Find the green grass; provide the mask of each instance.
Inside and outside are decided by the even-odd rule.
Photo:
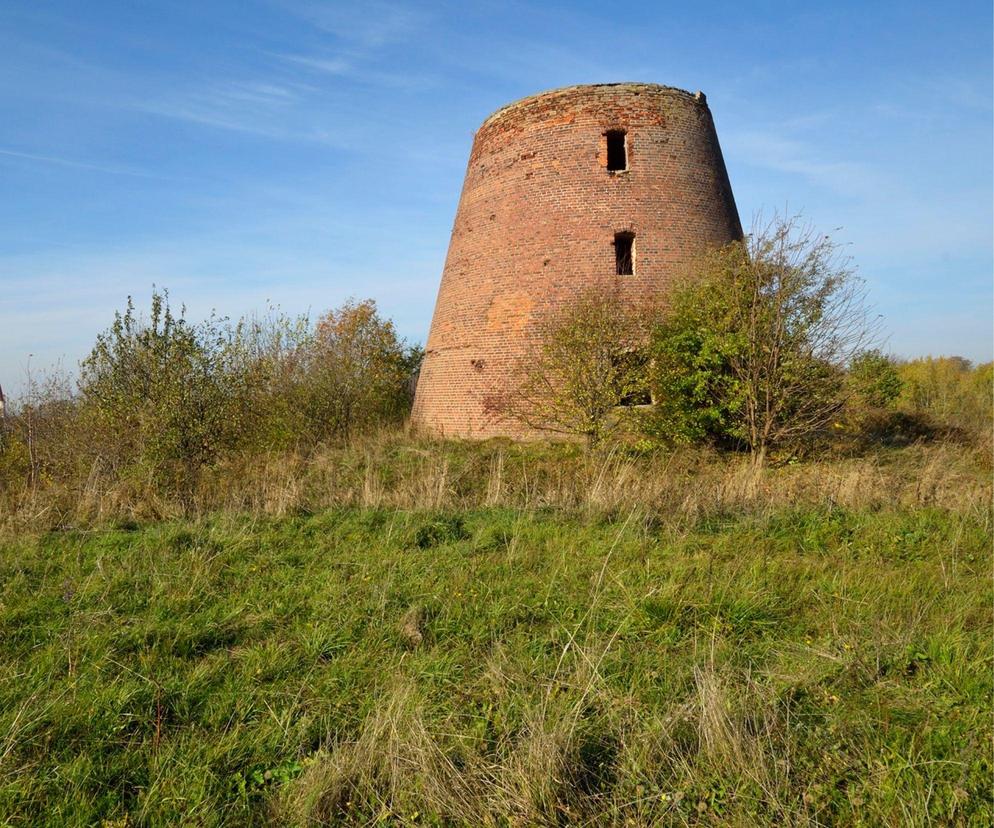
[[[343,508],[309,516],[261,520],[231,518],[24,536],[0,545],[0,823],[7,825],[176,825],[310,824],[405,825],[830,825],[991,825],[991,540],[980,518],[938,509],[890,510],[792,509],[671,524],[638,511],[602,519],[557,511],[494,509],[430,512]]]

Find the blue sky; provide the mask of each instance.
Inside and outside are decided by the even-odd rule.
[[[154,282],[199,318],[215,309],[234,317],[276,303],[289,312],[321,312],[350,296],[375,298],[409,340],[425,339],[474,129],[495,108],[522,96],[565,84],[630,80],[662,83],[707,92],[744,225],[759,209],[801,211],[820,229],[840,231],[890,332],[889,351],[905,356],[954,353],[986,361],[992,356],[992,16],[990,3],[615,3],[331,2],[271,0],[45,2],[41,0],[5,0],[0,27],[0,382],[9,392],[22,385],[26,365],[75,364],[131,293],[145,306]]]

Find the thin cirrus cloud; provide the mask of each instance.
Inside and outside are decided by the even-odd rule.
[[[203,88],[192,88],[179,92],[168,92],[146,99],[133,98],[122,105],[135,110],[156,116],[217,129],[245,133],[274,141],[307,143],[341,149],[348,145],[348,136],[324,115],[309,108],[314,92],[305,86],[294,87],[267,81],[250,80],[211,84]]]
[[[205,85],[190,85],[182,89],[159,89],[143,95],[131,95],[122,100],[122,106],[153,115],[219,129],[241,132],[273,140],[312,143],[340,149],[354,146],[356,130],[364,128],[362,123],[356,125],[353,105],[344,99],[339,88],[326,86],[320,76],[333,76],[357,85],[367,85],[409,90],[424,89],[436,83],[436,79],[424,74],[384,72],[358,65],[355,59],[331,58],[279,53],[267,53],[284,71],[270,71],[270,77],[264,78],[259,70],[246,70],[252,77],[211,82]],[[368,122],[376,116],[368,110],[363,119]]]
[[[0,155],[42,164],[62,166],[71,168],[115,175],[168,180],[172,177],[148,171],[87,162],[66,158],[12,150],[8,148],[0,148]]]
[[[333,35],[342,41],[346,41],[367,49],[377,49],[401,41],[406,41],[425,28],[431,15],[422,9],[390,2],[376,2],[363,3],[361,14],[352,4],[309,2],[291,2],[284,5],[287,10],[305,20],[320,30]]]
[[[363,85],[387,87],[410,90],[415,89],[425,89],[440,84],[440,79],[436,76],[420,72],[405,73],[382,71],[360,63],[355,59],[347,59],[343,57],[324,57],[300,54],[269,53],[275,58],[285,63],[308,70],[313,73],[347,79]]]
[[[781,134],[757,130],[742,130],[726,133],[722,138],[724,146],[733,147],[734,156],[743,162],[784,173],[801,176],[815,186],[829,190],[841,196],[865,199],[879,194],[884,183],[881,176],[866,164],[850,160],[825,160],[832,155],[821,148]]]
[[[277,54],[272,55],[283,61],[305,67],[314,71],[327,74],[345,77],[356,75],[356,68],[351,62],[343,58],[323,58],[311,56],[291,54]]]

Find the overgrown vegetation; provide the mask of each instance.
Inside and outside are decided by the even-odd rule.
[[[760,463],[803,457],[850,455],[927,440],[976,446],[981,461],[990,464],[993,368],[954,357],[899,362],[867,346],[873,339],[858,282],[832,241],[790,220],[776,220],[743,243],[705,252],[675,284],[667,307],[623,304],[611,291],[592,290],[544,320],[531,352],[495,399],[499,416],[516,417],[536,431],[580,439],[601,451],[670,451],[681,444],[735,452],[747,448]],[[171,515],[178,502],[188,515],[244,493],[259,468],[312,467],[344,442],[400,427],[409,409],[422,349],[405,345],[372,301],[349,302],[311,324],[275,313],[234,323],[216,316],[195,325],[171,309],[167,295],[155,293],[147,319],[130,304],[98,338],[75,383],[58,372],[31,382],[0,436],[0,502],[6,522],[72,523],[127,513]]]
[[[659,403],[646,419],[650,430],[663,439],[712,440],[720,444],[745,446],[761,461],[770,449],[804,444],[825,431],[838,417],[847,402],[843,377],[851,362],[873,342],[873,327],[863,303],[862,286],[832,240],[791,219],[776,219],[758,227],[746,241],[702,253],[673,288],[669,309],[655,331],[651,346],[652,384]]]
[[[898,407],[905,412],[926,412],[936,422],[974,434],[989,434],[991,429],[992,388],[994,388],[994,363],[986,363],[976,366],[961,357],[934,357],[898,363],[897,368],[901,384]]]
[[[77,414],[91,435],[108,435],[100,444],[99,460],[119,469],[133,462],[144,467],[158,486],[187,495],[195,488],[202,469],[212,464],[226,448],[234,446],[243,435],[245,408],[249,398],[248,374],[241,369],[238,330],[226,329],[214,318],[196,326],[173,314],[167,295],[153,294],[149,321],[140,320],[130,299],[125,313],[116,315],[110,330],[99,335],[91,354],[82,362]]]
[[[583,438],[591,445],[601,442],[618,419],[619,407],[637,402],[650,402],[646,361],[639,354],[657,312],[649,306],[633,307],[610,290],[591,289],[544,320],[533,346],[515,369],[500,405],[500,414],[520,421],[535,431]]]
[[[664,305],[645,302],[634,306],[610,288],[592,288],[545,318],[531,350],[507,380],[505,392],[492,407],[497,415],[515,419],[534,431],[585,438],[589,445],[619,442],[643,446],[706,445],[725,450],[747,451],[762,465],[770,452],[792,456],[910,443],[917,439],[954,438],[989,448],[992,419],[991,364],[975,367],[958,357],[899,362],[875,348],[879,323],[865,305],[863,285],[835,242],[794,218],[774,217],[742,242],[704,251],[675,277]]]
[[[131,303],[98,338],[92,351],[83,361],[77,384],[58,372],[30,385],[16,413],[5,421],[0,450],[0,482],[8,507],[69,486],[81,500],[88,488],[112,482],[121,491],[142,491],[154,499],[179,500],[192,511],[206,471],[240,456],[263,456],[274,451],[307,451],[324,442],[401,424],[410,404],[411,378],[420,361],[420,348],[406,346],[397,336],[392,323],[380,317],[373,301],[350,302],[320,318],[312,329],[305,319],[291,319],[273,311],[268,317],[231,323],[217,316],[195,325],[171,309],[167,294],[153,293],[149,317],[144,319]]]
[[[262,319],[189,321],[157,293],[145,319],[129,304],[100,337],[75,381],[58,372],[33,380],[0,433],[0,820],[10,825],[438,825],[991,825],[991,497],[992,367],[953,357],[898,361],[867,345],[850,277],[829,243],[782,226],[762,244],[710,252],[662,316],[657,308],[625,314],[609,294],[591,293],[549,320],[527,365],[512,380],[506,412],[577,442],[441,442],[403,425],[421,352],[404,344],[371,302],[349,302],[312,324],[273,312]]]
[[[989,517],[955,508],[785,507],[709,514],[689,523],[636,509],[583,515],[502,508],[451,510],[344,509],[273,520],[230,518],[28,536],[5,542],[0,557],[0,665],[0,822],[17,825],[784,825],[986,825],[991,823]]]

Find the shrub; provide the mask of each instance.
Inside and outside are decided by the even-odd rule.
[[[245,393],[240,405],[242,427],[238,442],[239,448],[249,452],[264,452],[284,449],[315,442],[308,418],[308,375],[310,355],[313,349],[313,330],[306,316],[289,317],[271,308],[265,316],[243,319],[236,327],[231,342],[233,352],[232,368],[243,377],[240,386]]]
[[[656,414],[647,418],[647,429],[657,436],[741,444],[761,462],[769,448],[806,442],[830,425],[844,404],[843,369],[872,339],[873,327],[864,308],[862,285],[833,241],[792,219],[775,218],[768,225],[758,227],[746,241],[703,252],[674,287],[669,314],[653,335],[653,397],[659,401]]]
[[[137,462],[147,467],[167,490],[189,495],[198,482],[201,470],[237,441],[243,407],[239,403],[247,397],[243,373],[236,370],[230,330],[214,317],[199,325],[190,324],[181,313],[176,317],[169,304],[167,293],[154,292],[148,323],[140,319],[129,296],[126,312],[116,314],[110,329],[98,335],[94,349],[81,364],[80,389],[85,414],[91,414],[108,438],[100,448],[106,457],[118,465]]]
[[[70,377],[59,365],[49,372],[39,375],[29,371],[26,387],[17,405],[10,407],[0,423],[0,488],[9,493],[21,493],[38,488],[52,481],[79,473],[86,461],[86,446],[90,437],[78,425],[78,406]]]
[[[392,322],[381,317],[373,300],[357,302],[350,300],[338,309],[330,312],[318,320],[308,363],[308,400],[311,425],[317,435],[344,437],[377,424],[400,421],[407,412],[409,404],[408,381],[420,358],[420,349],[408,349],[398,337]]]
[[[884,409],[893,407],[902,390],[903,384],[895,361],[875,349],[861,353],[855,357],[849,367],[848,376],[851,403],[859,407]]]
[[[642,430],[663,443],[710,443],[731,447],[742,442],[738,420],[744,401],[739,382],[731,368],[731,355],[741,345],[734,337],[716,337],[709,332],[700,309],[688,302],[680,305],[656,328],[651,349],[652,357],[650,382],[654,392],[654,408],[642,421]]]
[[[356,431],[402,420],[411,402],[412,377],[421,359],[421,348],[408,348],[396,335],[392,324],[379,316],[372,301],[350,302],[322,317],[314,328],[305,317],[288,317],[273,309],[261,318],[244,319],[236,324],[215,316],[196,324],[171,308],[167,292],[153,291],[149,315],[142,318],[130,298],[81,363],[78,383],[60,369],[30,381],[17,404],[8,407],[0,429],[0,491],[10,503],[51,484],[66,496],[65,513],[77,512],[89,493],[116,483],[143,493],[146,499],[166,506],[176,497],[188,511],[199,495],[197,487],[210,485],[203,472],[225,460],[234,464],[272,452],[312,447],[323,440],[345,438]]]
[[[846,405],[835,442],[837,447],[860,450],[875,445],[904,445],[919,439],[931,439],[935,434],[931,424],[921,418],[896,411],[895,405],[903,384],[899,375],[896,361],[873,348],[860,354],[852,360],[845,378]]]
[[[530,351],[515,369],[510,390],[502,406],[504,412],[536,430],[582,437],[592,444],[600,441],[617,422],[618,408],[649,402],[644,350],[651,310],[648,306],[634,309],[607,291],[593,289],[584,294],[544,322]]]
[[[970,361],[958,356],[946,357],[928,357],[902,362],[896,367],[902,382],[902,390],[898,400],[899,407],[905,411],[928,416],[943,425],[961,429],[974,434],[989,434],[994,426],[994,391],[991,386],[994,375],[994,362],[973,367]]]

